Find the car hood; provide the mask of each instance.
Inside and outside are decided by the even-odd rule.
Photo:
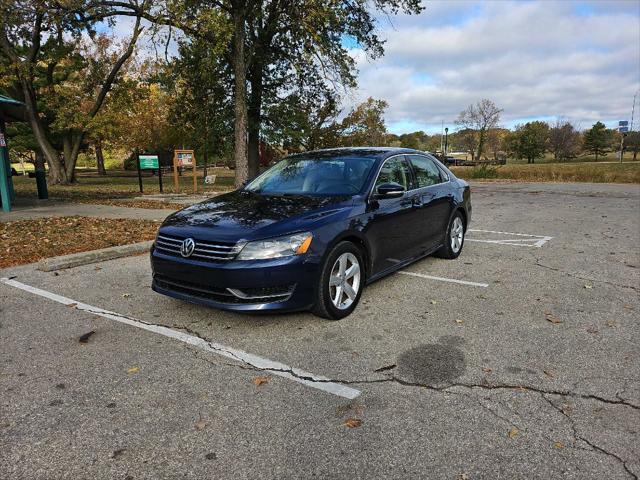
[[[184,236],[191,236],[204,240],[213,240],[235,242],[276,236],[312,228],[317,221],[343,211],[353,203],[352,197],[348,196],[263,195],[247,191],[240,190],[218,196],[179,211],[167,217],[161,228],[162,233]]]

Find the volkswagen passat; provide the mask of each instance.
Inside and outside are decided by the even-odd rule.
[[[416,150],[385,148],[347,148],[315,151],[286,157],[243,188],[186,208],[171,215],[162,224],[151,252],[154,291],[176,298],[228,310],[247,311],[283,311],[311,309],[315,314],[331,319],[340,319],[350,314],[358,303],[364,286],[430,253],[449,259],[457,258],[463,248],[465,232],[471,218],[470,190],[467,183],[457,178],[431,155]]]

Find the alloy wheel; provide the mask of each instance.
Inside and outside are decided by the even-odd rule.
[[[452,224],[450,232],[450,240],[451,248],[454,253],[458,253],[462,246],[464,234],[464,228],[462,220],[459,216],[456,216]]]
[[[334,306],[340,310],[344,310],[350,307],[356,299],[361,285],[361,270],[359,262],[356,256],[353,253],[347,252],[339,256],[336,260],[332,268],[329,278],[329,292],[331,300]]]

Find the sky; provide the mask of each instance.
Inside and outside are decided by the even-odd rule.
[[[421,130],[431,133],[440,132],[443,123],[455,132],[455,120],[461,110],[483,98],[487,98],[503,109],[501,125],[508,128],[536,119],[554,122],[558,117],[569,120],[583,130],[599,120],[613,127],[620,120],[630,120],[634,94],[640,89],[640,0],[572,1],[541,0],[537,1],[480,1],[432,0],[425,2],[425,11],[417,16],[380,17],[378,34],[386,41],[384,57],[372,61],[353,43],[345,42],[358,66],[359,89],[346,100],[350,106],[369,97],[387,100],[386,121],[390,131],[397,134]],[[640,126],[640,93],[636,105],[635,125]]]
[[[508,128],[533,120],[553,122],[559,118],[573,122],[579,129],[589,128],[598,120],[610,127],[616,126],[619,120],[630,120],[634,94],[640,90],[640,0],[485,0],[425,0],[425,10],[419,15],[379,16],[377,35],[386,40],[384,57],[372,59],[346,37],[343,43],[355,60],[358,70],[358,89],[344,96],[343,115],[356,104],[370,97],[387,100],[389,106],[385,118],[390,131],[398,134],[421,130],[431,133],[441,132],[442,122],[452,131],[456,131],[455,119],[467,106],[484,98],[491,99],[502,111],[501,126]],[[131,35],[132,19],[118,21],[114,34],[120,37]],[[637,99],[634,129],[640,126],[640,92]],[[174,43],[169,50],[170,55],[177,51]]]

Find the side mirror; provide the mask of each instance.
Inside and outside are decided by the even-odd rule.
[[[376,198],[380,199],[384,199],[397,198],[402,196],[405,191],[405,187],[397,183],[393,182],[390,182],[379,185],[376,190]]]

